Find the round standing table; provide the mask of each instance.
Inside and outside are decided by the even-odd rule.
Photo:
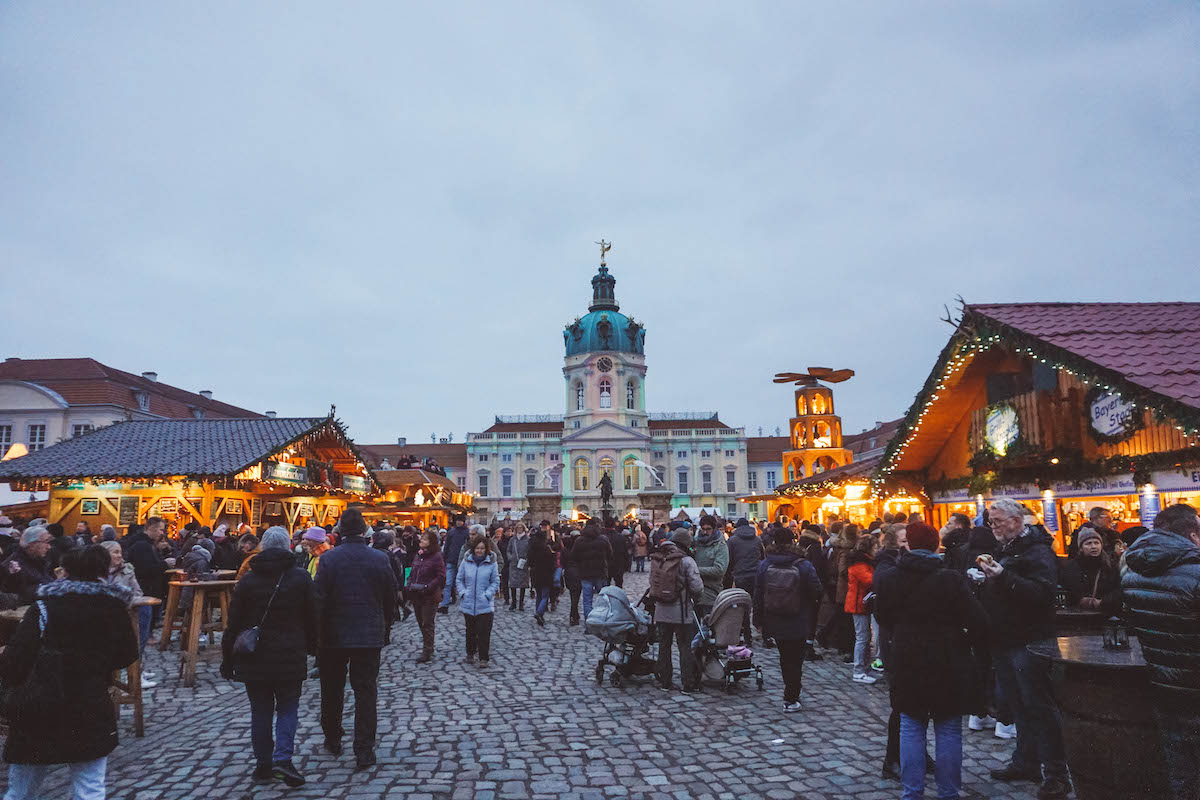
[[[1169,797],[1149,692],[1149,678],[1139,642],[1132,636],[1130,650],[1105,650],[1102,635],[1078,635],[1034,642],[1027,647],[1035,657],[1050,660],[1053,692],[1062,714],[1066,756],[1078,800],[1165,800]]]

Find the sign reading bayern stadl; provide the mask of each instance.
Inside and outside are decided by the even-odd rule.
[[[1089,410],[1090,424],[1095,431],[1104,436],[1119,436],[1128,432],[1134,412],[1133,404],[1123,401],[1118,394],[1109,392],[1100,396],[1092,403]]]
[[[267,460],[263,462],[262,474],[263,480],[300,485],[306,485],[308,481],[308,472],[306,467],[290,463],[273,460]]]

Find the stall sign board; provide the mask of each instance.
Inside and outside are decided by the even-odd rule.
[[[257,526],[261,524],[263,509],[263,502],[261,498],[253,498],[250,502],[251,506],[250,517],[250,524],[253,526]]]
[[[1014,486],[1002,486],[993,488],[990,493],[992,499],[1006,498],[1019,499],[1031,499],[1041,497],[1042,493],[1040,489],[1034,484],[1025,484]]]
[[[100,500],[96,498],[81,499],[81,515],[98,515],[100,512]]]
[[[1200,490],[1200,466],[1181,470],[1152,472],[1151,482],[1159,491],[1175,491]]]
[[[1156,491],[1151,492],[1142,492],[1140,495],[1140,510],[1139,514],[1141,524],[1148,528],[1154,528],[1154,520],[1161,510],[1161,495]]]
[[[1020,434],[1019,417],[1015,407],[1009,404],[1003,404],[992,409],[987,415],[985,426],[985,437],[987,442],[996,453],[1004,455]]]
[[[127,526],[136,524],[140,507],[140,498],[136,496],[121,496],[118,501],[118,526]]]
[[[266,501],[264,509],[264,513],[268,516],[282,516],[283,512],[282,502],[278,501]]]
[[[1117,393],[1107,393],[1096,399],[1090,406],[1089,413],[1091,426],[1098,433],[1104,436],[1112,437],[1125,435],[1129,432],[1134,413],[1133,404],[1124,402]]]
[[[241,515],[243,506],[242,500],[238,499],[227,499],[224,509],[225,513]]]
[[[298,516],[305,517],[314,517],[314,505],[310,503],[300,503],[298,509]]]
[[[1049,533],[1054,534],[1058,533],[1059,529],[1059,518],[1057,504],[1057,500],[1050,498],[1043,498],[1042,502],[1043,518],[1043,522],[1044,526]]]
[[[965,488],[933,494],[931,499],[937,504],[945,503],[966,502],[970,500],[971,496],[969,491]]]
[[[359,476],[342,474],[341,478],[342,488],[345,491],[358,494],[366,494],[370,493],[370,482],[365,478]]]
[[[273,460],[265,460],[263,464],[262,474],[263,480],[300,485],[306,485],[308,481],[308,471],[306,467],[290,463]]]
[[[1135,494],[1137,490],[1133,475],[1109,476],[1072,482],[1063,482],[1055,484],[1052,488],[1056,496],[1065,497],[1109,496]]]
[[[86,482],[68,482],[64,488],[68,490],[93,490],[103,492],[114,492],[121,491],[124,487],[123,483],[115,482],[110,482],[93,484]]]
[[[159,499],[157,506],[157,510],[160,515],[175,515],[178,511],[178,501],[174,498],[164,498]]]

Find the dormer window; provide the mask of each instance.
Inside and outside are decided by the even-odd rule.
[[[142,391],[135,391],[134,394],[139,409],[145,411],[149,410],[149,393]]]
[[[205,413],[204,409],[197,407],[192,407],[191,412],[194,419],[203,419]]]

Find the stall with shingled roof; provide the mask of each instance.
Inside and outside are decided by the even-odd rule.
[[[333,524],[350,502],[367,502],[382,493],[376,478],[332,411],[326,418],[193,419],[137,420],[115,423],[22,457],[0,462],[0,479],[19,491],[49,491],[48,519],[70,529],[81,520],[96,528],[109,523],[122,532],[152,516],[161,516],[175,531],[191,519],[208,526],[246,524],[254,528],[278,523],[292,530],[301,525]]]
[[[1159,509],[1175,502],[1196,502],[1200,492],[1200,303],[1032,303],[963,305],[953,334],[886,451],[874,482],[877,489],[902,487],[921,497],[938,525],[956,511],[975,517],[989,500],[1006,496],[1023,502],[1055,538],[1061,553],[1091,506],[1108,507],[1119,527],[1151,524]]]

